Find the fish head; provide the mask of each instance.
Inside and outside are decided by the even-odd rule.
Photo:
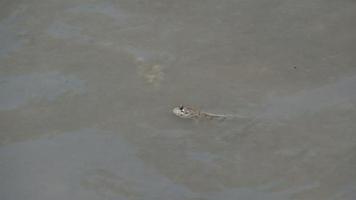
[[[193,118],[199,115],[199,111],[196,110],[190,107],[182,105],[178,106],[174,108],[173,109],[173,114],[174,114],[179,117],[182,118]]]

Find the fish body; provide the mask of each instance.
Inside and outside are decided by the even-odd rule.
[[[196,120],[203,119],[212,119],[223,120],[237,117],[239,116],[230,115],[218,114],[201,111],[201,110],[190,106],[184,105],[180,105],[180,106],[173,108],[173,114],[181,118],[188,119],[192,119]]]

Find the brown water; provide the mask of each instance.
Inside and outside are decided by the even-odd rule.
[[[78,0],[51,1],[47,0],[1,0],[0,5],[0,190],[1,200],[43,200],[52,199],[100,200],[105,199],[126,200],[214,200],[218,199],[231,200],[241,199],[260,200],[355,200],[356,195],[356,1],[340,1],[315,0],[287,1],[224,0],[220,1],[159,0],[155,1],[121,0],[112,1]],[[190,104],[211,112],[244,115],[246,119],[218,122],[193,122],[177,118],[171,114],[171,108],[182,103]]]

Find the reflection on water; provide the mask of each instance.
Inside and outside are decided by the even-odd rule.
[[[9,110],[14,109],[25,104],[29,102],[33,102],[40,101],[44,99],[51,101],[55,100],[59,96],[68,91],[79,94],[83,92],[85,88],[84,82],[80,80],[75,79],[72,75],[66,76],[60,74],[55,72],[51,72],[47,73],[36,73],[25,75],[12,76],[0,77],[0,93],[4,94],[0,100],[0,110]]]
[[[48,1],[42,0],[14,1],[5,0],[0,9],[0,90],[0,199],[78,199],[183,200],[247,199],[256,200],[303,199],[307,200],[356,199],[356,145],[356,105],[354,43],[356,32],[354,21],[356,4],[350,1],[324,2],[302,0],[297,2],[225,1],[169,1],[141,2],[129,0],[90,2],[79,0]],[[197,122],[179,119],[171,113],[172,108],[180,104],[190,104],[210,112],[244,115],[245,119]]]
[[[80,184],[84,188],[90,190],[96,190],[99,195],[101,194],[104,196],[109,193],[113,193],[113,197],[117,196],[125,198],[125,197],[130,198],[139,198],[137,197],[143,198],[143,195],[138,193],[138,191],[135,191],[135,187],[138,187],[133,184],[133,183],[122,178],[111,172],[104,169],[97,169],[92,172],[85,175]]]
[[[149,165],[142,162],[137,156],[137,149],[117,134],[93,129],[85,129],[75,132],[65,133],[51,137],[46,137],[36,140],[7,145],[0,148],[0,156],[2,165],[2,180],[12,184],[3,185],[2,190],[5,199],[18,199],[27,195],[26,190],[39,191],[32,199],[38,198],[43,199],[54,196],[59,199],[67,197],[97,199],[98,198],[113,199],[117,198],[150,199],[162,198],[177,199],[230,199],[242,198],[265,199],[285,199],[291,194],[311,187],[282,192],[267,192],[278,186],[274,185],[254,188],[226,189],[216,192],[211,191],[206,194],[199,194],[191,191],[182,185],[174,183],[160,174]],[[15,191],[10,193],[4,191]]]
[[[2,165],[2,180],[12,184],[3,185],[2,189],[3,199],[17,199],[27,196],[27,199],[45,199],[53,196],[57,199],[69,197],[94,199],[103,198],[110,199],[121,198],[155,199],[158,197],[174,199],[180,199],[188,197],[194,197],[193,193],[183,186],[175,184],[144,163],[135,155],[137,150],[123,138],[116,134],[92,129],[86,129],[75,132],[65,133],[51,137],[45,137],[41,139],[13,144],[7,145],[0,148],[0,156]],[[33,197],[28,196],[28,190],[33,193]]]

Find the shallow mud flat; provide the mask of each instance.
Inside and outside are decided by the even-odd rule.
[[[9,200],[27,199],[32,200],[62,199],[165,200],[232,200],[239,199],[264,200],[356,200],[356,28],[356,1],[271,1],[265,2],[252,0],[194,1],[82,0],[47,1],[43,0],[1,0],[0,8],[0,199]],[[172,109],[179,104],[189,104],[208,112],[245,116],[237,119],[219,121],[196,121],[178,118],[172,114]]]

